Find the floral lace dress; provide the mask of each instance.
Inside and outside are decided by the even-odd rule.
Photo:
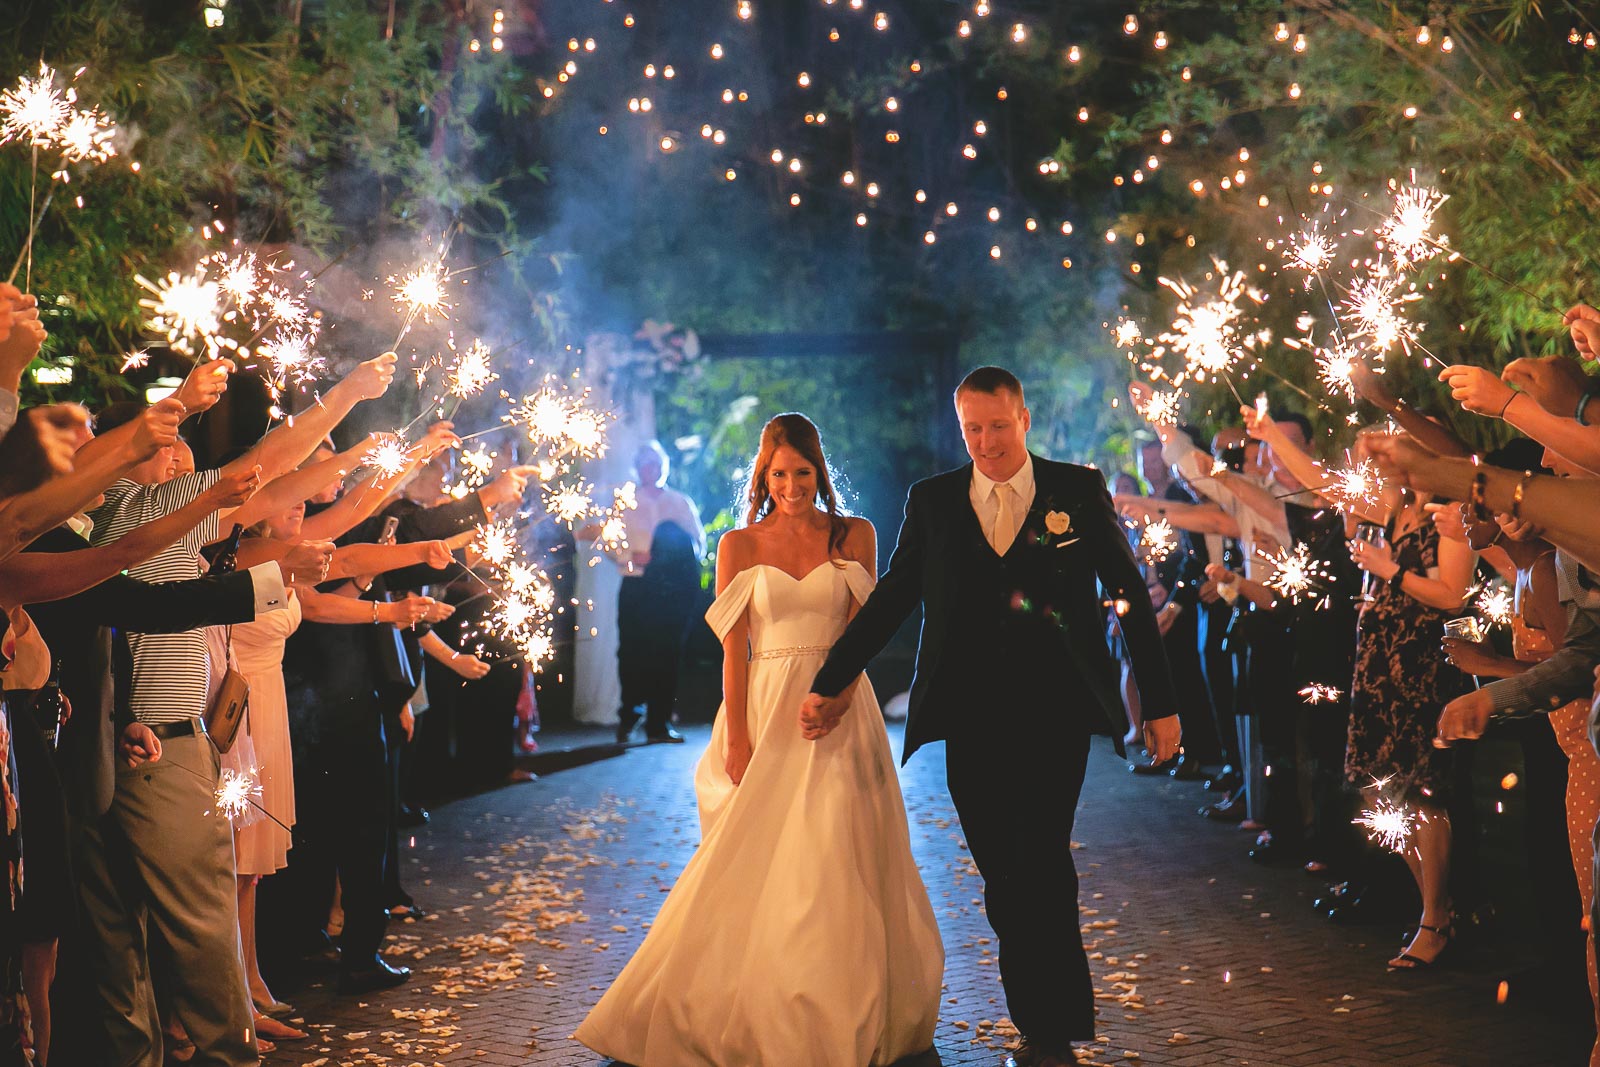
[[[1445,622],[1453,613],[1427,606],[1385,581],[1376,588],[1376,600],[1365,608],[1359,623],[1345,766],[1346,778],[1357,786],[1371,785],[1374,779],[1388,779],[1391,795],[1423,793],[1439,804],[1446,803],[1450,782],[1448,751],[1432,747],[1443,705],[1469,688],[1468,679],[1446,660],[1441,648]],[[1404,570],[1423,574],[1438,566],[1439,534],[1431,522],[1424,522],[1393,541],[1395,557]]]

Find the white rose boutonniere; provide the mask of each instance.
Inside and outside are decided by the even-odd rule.
[[[1052,510],[1045,514],[1045,526],[1048,533],[1058,539],[1055,547],[1060,548],[1077,542],[1080,538],[1074,537],[1064,541],[1059,539],[1072,532],[1071,518],[1067,512]]]

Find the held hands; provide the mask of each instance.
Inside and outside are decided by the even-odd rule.
[[[809,693],[802,703],[799,714],[802,738],[816,742],[834,730],[848,709],[848,701],[842,696],[826,697],[816,693]]]
[[[481,679],[489,673],[491,668],[489,664],[472,653],[454,653],[446,662],[450,669],[464,679],[471,680]]]
[[[343,379],[343,384],[348,384],[362,400],[376,399],[383,396],[394,376],[398,355],[390,350],[360,364]]]
[[[1430,491],[1438,487],[1428,483],[1425,476],[1427,466],[1438,456],[1406,435],[1373,435],[1366,439],[1366,449],[1386,477],[1408,488]]]
[[[303,541],[293,546],[279,563],[286,581],[316,584],[325,580],[335,547],[332,541]]]
[[[454,561],[449,544],[443,540],[434,540],[422,543],[426,553],[424,561],[430,567],[437,570],[446,568]]]
[[[1446,383],[1452,392],[1452,397],[1467,411],[1496,418],[1501,418],[1516,392],[1488,368],[1462,364],[1446,366],[1438,375],[1439,380]]]
[[[398,628],[411,628],[417,623],[425,620],[436,603],[432,598],[411,593],[404,600],[392,602],[388,605],[388,617],[385,621],[390,622]]]
[[[486,510],[504,503],[520,502],[526,490],[530,477],[537,472],[537,468],[532,466],[515,466],[503,472],[479,492],[480,501]]]
[[[237,369],[232,361],[224,358],[195,364],[179,389],[172,395],[185,406],[186,415],[202,412],[214,406],[226,391],[230,374]]]
[[[409,701],[402,706],[398,719],[398,723],[408,743],[413,740],[415,725],[415,714]]]
[[[725,759],[725,770],[734,784],[739,786],[753,756],[753,750],[747,739],[738,745],[730,739],[727,746],[727,751]]]
[[[138,421],[131,444],[132,453],[142,460],[151,458],[162,448],[172,446],[177,439],[179,427],[186,414],[184,403],[170,396],[145,409]]]
[[[1424,506],[1424,511],[1428,514],[1441,538],[1462,543],[1467,543],[1477,551],[1485,546],[1472,544],[1470,539],[1471,525],[1467,520],[1467,504],[1451,504],[1429,503]]]
[[[146,724],[136,721],[128,725],[122,732],[119,745],[121,755],[130,768],[135,768],[145,761],[154,762],[160,760],[162,753],[161,742]]]
[[[1514,520],[1508,513],[1496,513],[1495,522],[1499,525],[1505,536],[1509,540],[1521,543],[1539,539],[1543,534],[1543,527],[1527,520]]]
[[[0,337],[0,383],[9,378],[19,377],[28,364],[38,353],[48,335],[40,322],[36,296],[23,294],[8,284],[0,293],[0,304],[9,314],[9,331]]]
[[[1568,327],[1580,358],[1586,361],[1594,361],[1600,358],[1600,339],[1595,328],[1600,325],[1600,312],[1588,305],[1578,304],[1569,309],[1564,315],[1563,324]]]
[[[1552,356],[1519,358],[1507,365],[1502,374],[1505,381],[1519,390],[1528,394],[1548,412],[1563,418],[1572,418],[1579,400],[1591,384],[1580,363],[1565,356]],[[1595,332],[1600,338],[1600,323],[1581,320],[1580,325]]]
[[[435,599],[432,606],[425,616],[423,621],[430,623],[436,623],[444,621],[452,616],[457,608],[449,603]]]
[[[1390,392],[1384,388],[1378,375],[1365,361],[1356,360],[1352,362],[1349,378],[1359,395],[1381,409],[1391,412],[1397,405],[1396,400]]]
[[[1181,727],[1178,717],[1174,714],[1158,718],[1146,719],[1143,726],[1143,740],[1153,763],[1164,763],[1178,755],[1181,742]]]
[[[31,421],[46,463],[53,475],[67,474],[73,470],[76,451],[90,436],[88,412],[78,404],[63,403],[29,409],[25,414]]]
[[[1447,637],[1442,640],[1442,649],[1448,661],[1465,673],[1473,675],[1490,675],[1498,670],[1501,659],[1488,641],[1474,642],[1465,639]]]
[[[411,451],[426,462],[442,451],[460,446],[461,442],[453,430],[453,421],[440,421],[430,425],[424,435],[412,447]]]
[[[212,510],[239,508],[259,490],[261,482],[261,467],[257,465],[247,470],[223,474],[219,479],[204,495],[208,504],[212,505]]]
[[[1390,580],[1399,569],[1393,558],[1392,549],[1386,545],[1380,546],[1368,541],[1352,540],[1348,544],[1351,557],[1357,566],[1365,572],[1373,574],[1383,580]]]
[[[1437,733],[1432,745],[1437,748],[1448,748],[1453,741],[1460,739],[1476,739],[1481,737],[1493,712],[1492,698],[1488,690],[1480,689],[1455,699],[1446,705],[1439,719]]]
[[[1240,409],[1245,431],[1250,438],[1258,440],[1266,440],[1275,429],[1275,423],[1270,415],[1253,405],[1243,405]]]

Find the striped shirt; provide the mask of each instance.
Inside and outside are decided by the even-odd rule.
[[[133,660],[130,700],[132,715],[144,723],[178,722],[204,715],[211,683],[207,640],[204,627],[171,634],[126,633]],[[190,503],[219,480],[221,471],[208,470],[148,486],[124,479],[109,487],[102,505],[89,514],[94,523],[91,538],[95,546],[111,543],[140,526],[160,518]],[[199,548],[218,538],[219,522],[214,511],[179,541],[127,571],[130,576],[149,583],[191,580],[201,576]]]

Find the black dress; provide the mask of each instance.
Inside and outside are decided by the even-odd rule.
[[[1440,804],[1447,802],[1451,779],[1447,751],[1432,746],[1443,705],[1468,689],[1467,678],[1446,660],[1441,649],[1445,622],[1453,613],[1427,606],[1396,588],[1394,583],[1384,581],[1361,617],[1351,695],[1351,709],[1345,770],[1347,779],[1358,786],[1372,785],[1373,779],[1390,779],[1387,793],[1392,796],[1421,794]],[[1425,522],[1392,542],[1397,562],[1406,572],[1423,573],[1438,565],[1439,534],[1431,522]]]

